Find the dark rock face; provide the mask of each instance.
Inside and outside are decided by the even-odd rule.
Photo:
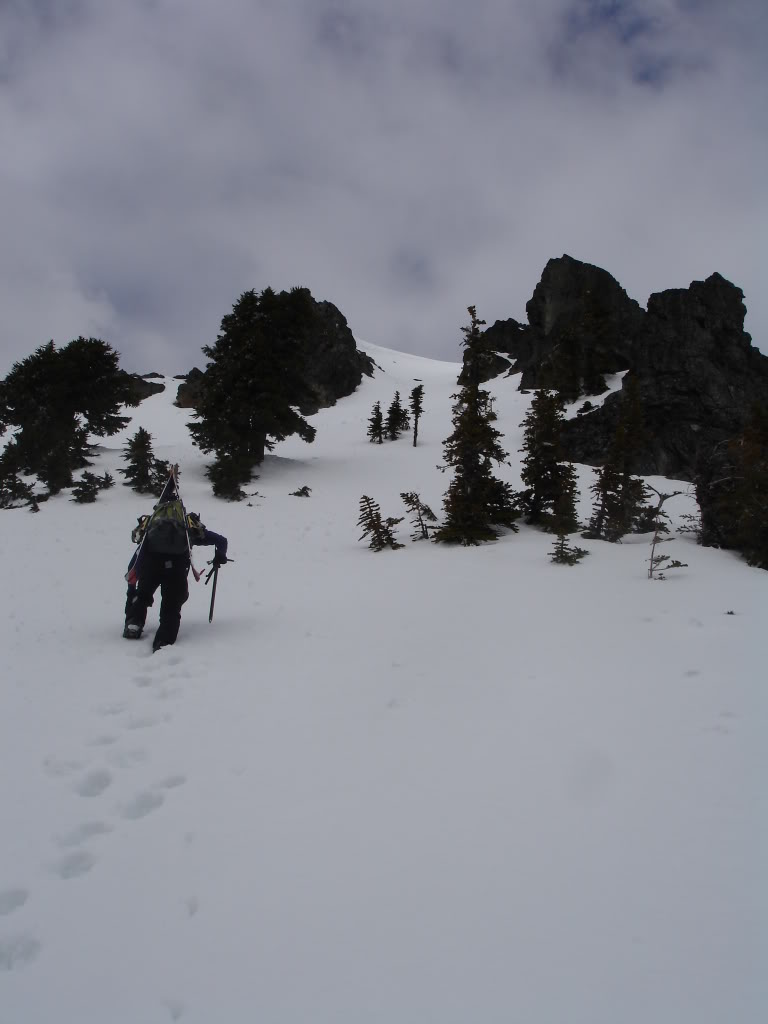
[[[354,392],[361,382],[363,375],[373,376],[374,363],[366,354],[357,350],[355,340],[345,318],[335,305],[327,301],[313,301],[315,314],[315,324],[310,336],[302,340],[305,362],[305,381],[308,396],[299,408],[302,415],[312,415],[320,409],[334,405],[337,400]],[[204,372],[194,367],[179,386],[175,405],[184,408],[193,408],[204,380]]]
[[[163,392],[165,388],[163,384],[155,383],[147,378],[162,376],[158,374],[147,374],[143,375],[133,374],[128,374],[131,388],[137,400],[137,404],[152,395]]]
[[[768,403],[768,358],[752,346],[750,337],[743,329],[745,310],[742,291],[715,273],[703,282],[693,282],[688,289],[675,289],[652,295],[630,354],[632,372],[635,377],[644,414],[646,442],[638,454],[634,471],[692,480],[702,458],[706,458],[716,445],[741,433],[753,407]],[[587,462],[599,462],[618,417],[618,409],[625,396],[625,389],[607,399],[603,408],[568,424],[568,451],[579,452]]]
[[[363,375],[372,376],[374,371],[373,361],[365,354],[357,350],[354,337],[343,314],[330,302],[313,300],[316,314],[316,329],[304,345],[307,386],[311,397],[300,409],[302,415],[312,415],[322,408],[334,405],[337,400],[354,392],[361,382]]]
[[[629,368],[632,343],[644,315],[642,309],[606,271],[566,256],[549,261],[526,307],[529,325],[522,325],[513,320],[499,321],[485,332],[501,352],[514,359],[513,372],[522,371],[521,389],[548,387],[558,390],[570,402],[582,395],[596,395],[605,391],[605,375]]]
[[[745,310],[742,291],[716,273],[686,289],[674,289],[651,295],[646,313],[607,272],[566,257],[549,262],[527,306],[528,326],[511,321],[497,322],[484,333],[498,350],[513,361],[511,372],[522,372],[520,388],[549,387],[559,390],[568,401],[604,391],[606,374],[630,369],[641,402],[646,438],[637,452],[633,471],[693,480],[700,459],[709,455],[715,445],[740,433],[753,407],[768,404],[768,358],[751,345],[751,338],[743,329]],[[603,405],[568,422],[563,435],[567,456],[574,461],[600,465],[616,429],[629,378],[625,377],[621,391],[607,397]]]
[[[177,395],[174,403],[177,407],[184,408],[194,408],[196,403],[196,399],[199,392],[204,374],[199,368],[195,367],[185,376],[183,381],[179,386],[177,390]]]

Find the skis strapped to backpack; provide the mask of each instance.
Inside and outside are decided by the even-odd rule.
[[[200,523],[187,515],[180,494],[178,482],[179,474],[178,463],[170,466],[169,477],[152,514],[141,518],[131,537],[140,545],[135,557],[137,561],[146,543],[147,550],[156,554],[174,556],[188,554],[193,575],[197,582],[203,573],[198,572],[193,563],[189,531],[191,523],[193,529],[200,530],[204,529]]]

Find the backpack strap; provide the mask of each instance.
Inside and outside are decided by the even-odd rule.
[[[137,525],[133,529],[131,535],[131,539],[134,544],[139,544],[143,537],[150,518],[149,514],[138,517]]]
[[[193,513],[187,513],[186,520],[187,528],[191,539],[202,539],[206,531],[206,528],[199,518]]]

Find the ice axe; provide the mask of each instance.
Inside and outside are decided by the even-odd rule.
[[[214,607],[216,594],[218,571],[220,565],[234,560],[225,557],[224,562],[218,562],[214,559],[214,561],[207,563],[213,566],[206,576],[205,583],[207,585],[213,576],[213,585],[209,613],[209,624],[213,619]]]

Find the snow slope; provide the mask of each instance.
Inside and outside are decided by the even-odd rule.
[[[215,620],[207,624],[209,589],[193,582],[177,645],[151,656],[151,628],[139,644],[120,638],[130,529],[149,503],[120,484],[86,507],[57,496],[33,516],[23,509],[3,514],[0,730],[0,1024],[230,1024],[758,1024],[768,1008],[764,638],[768,574],[681,536],[667,550],[690,565],[662,583],[646,579],[647,537],[616,545],[582,541],[592,554],[572,569],[548,562],[551,538],[527,527],[477,549],[410,543],[407,521],[397,528],[405,549],[374,554],[358,541],[358,501],[367,492],[388,516],[404,514],[398,493],[414,489],[438,512],[449,477],[438,472],[458,367],[365,345],[380,368],[355,394],[313,417],[318,437],[311,447],[291,438],[266,459],[247,504],[214,501],[204,476],[205,459],[188,441],[185,412],[172,406],[176,384],[140,405],[124,435],[108,439],[93,470],[117,472],[123,440],[143,424],[154,436],[157,455],[180,462],[186,506],[228,537],[234,563],[220,573]],[[417,449],[405,438],[379,447],[366,442],[366,422],[374,401],[408,396],[417,379],[425,384],[425,410]],[[514,485],[527,397],[502,378],[492,385],[512,465],[503,470]],[[669,503],[673,514],[689,511],[690,498]],[[303,484],[313,488],[309,500],[289,495]],[[583,466],[583,510],[592,473]]]

